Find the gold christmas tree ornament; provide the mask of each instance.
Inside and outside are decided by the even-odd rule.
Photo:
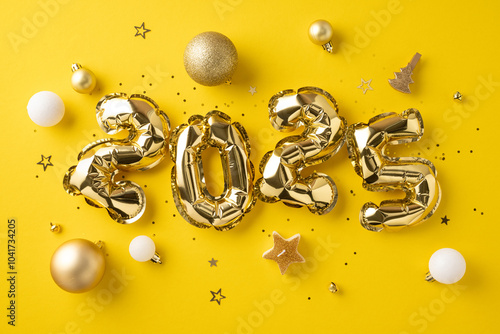
[[[414,82],[411,77],[413,70],[421,57],[422,54],[416,53],[406,67],[401,68],[399,72],[394,72],[395,76],[395,79],[389,79],[389,84],[395,89],[403,93],[407,93],[407,94],[411,93],[409,85]]]

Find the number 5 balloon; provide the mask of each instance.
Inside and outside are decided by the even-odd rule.
[[[126,129],[130,135],[124,139],[114,139],[110,138],[96,141],[86,146],[78,156],[78,164],[67,171],[63,181],[64,188],[70,195],[83,195],[89,205],[106,208],[110,216],[119,223],[128,224],[132,223],[139,219],[145,210],[146,202],[145,194],[139,185],[130,181],[115,181],[114,178],[118,171],[144,171],[157,165],[164,157],[168,149],[167,137],[170,131],[169,118],[162,112],[154,101],[146,96],[135,94],[128,97],[123,93],[114,93],[104,96],[98,103],[96,109],[96,115],[98,123],[103,131],[111,135]]]
[[[365,203],[360,213],[360,221],[363,227],[371,231],[396,230],[409,226],[414,226],[428,219],[435,211],[439,205],[441,192],[439,184],[436,178],[437,174],[436,170],[431,162],[425,159],[416,157],[389,157],[384,152],[388,145],[402,144],[417,141],[422,137],[424,129],[423,120],[419,111],[415,109],[409,109],[400,114],[387,113],[376,116],[369,120],[368,124],[358,123],[351,125],[348,130],[347,137],[349,156],[357,174],[363,178],[363,187],[370,191],[379,191],[402,190],[406,195],[404,199],[383,201],[379,206],[371,202]]]

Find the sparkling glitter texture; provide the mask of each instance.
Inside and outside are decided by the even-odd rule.
[[[226,82],[230,82],[232,76],[236,69],[238,61],[238,57],[236,49],[234,45],[229,38],[217,32],[204,32],[194,37],[187,45],[184,54],[184,65],[188,74],[193,80],[202,85],[209,86],[214,86],[222,84]]]
[[[301,263],[306,261],[302,256],[297,250],[300,239],[300,234],[297,234],[288,239],[284,239],[279,233],[273,231],[274,247],[263,254],[263,258],[273,260],[278,264],[282,276],[286,271],[289,265],[293,263]]]

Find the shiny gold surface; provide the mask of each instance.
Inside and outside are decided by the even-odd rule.
[[[54,233],[59,233],[61,230],[61,226],[57,224],[53,224],[51,221],[50,226],[50,231]]]
[[[231,118],[223,113],[215,110],[208,113],[205,117],[198,115],[190,117],[187,124],[182,124],[173,131],[170,146],[170,153],[175,165],[172,169],[171,182],[174,199],[179,212],[188,222],[197,227],[206,228],[213,226],[217,230],[224,231],[235,227],[240,221],[245,213],[249,212],[255,203],[255,197],[253,191],[254,170],[250,159],[250,144],[245,130],[238,122],[231,123]],[[218,197],[210,194],[205,183],[205,172],[202,161],[201,154],[208,147],[217,148],[221,156],[224,178],[224,190]]]
[[[369,120],[368,124],[358,123],[349,126],[347,137],[349,156],[357,174],[363,178],[363,187],[370,191],[379,191],[402,190],[406,195],[404,199],[383,201],[379,206],[371,202],[365,204],[360,213],[360,221],[363,227],[372,231],[379,231],[383,229],[396,230],[409,226],[414,226],[428,219],[438,207],[441,193],[439,184],[436,178],[437,172],[432,163],[426,159],[415,157],[390,157],[385,154],[388,145],[397,145],[417,141],[422,137],[424,129],[422,117],[417,109],[409,109],[400,114],[387,113],[376,116]]]
[[[93,72],[88,69],[84,68],[79,64],[76,63],[72,65],[72,70],[73,72],[71,78],[71,83],[74,90],[79,93],[85,94],[89,94],[96,88],[97,80]]]
[[[78,165],[70,167],[63,180],[64,189],[71,195],[83,195],[89,205],[106,208],[110,216],[117,222],[127,224],[132,223],[141,217],[145,209],[146,201],[144,193],[140,186],[130,181],[115,181],[114,178],[118,171],[144,171],[157,165],[164,157],[168,149],[167,141],[170,130],[169,120],[154,101],[146,96],[135,94],[129,98],[123,93],[113,93],[102,98],[98,103],[96,109],[97,120],[102,130],[111,135],[124,130],[128,130],[129,136],[122,140],[110,138],[96,141],[86,146],[78,156]]]
[[[74,239],[65,242],[56,249],[51,259],[50,270],[53,279],[57,285],[68,292],[77,293],[85,292],[90,290],[99,284],[104,274],[105,268],[105,259],[102,251],[96,244],[84,239]]]
[[[222,34],[210,31],[202,33],[194,37],[187,45],[184,52],[184,65],[188,74],[193,80],[202,85],[209,86],[215,86],[231,81],[231,78],[236,69],[238,62],[238,56],[236,48],[229,38]]]
[[[287,239],[285,239],[278,233],[274,231],[273,233],[274,247],[263,254],[263,259],[269,259],[274,261],[278,264],[281,275],[285,274],[290,264],[295,263],[302,263],[306,261],[298,251],[298,246],[300,239],[300,234],[297,234]]]
[[[435,282],[435,280],[430,273],[431,272],[427,272],[425,275],[425,279],[426,281],[432,283],[430,282]]]
[[[281,201],[285,204],[294,207],[306,206],[313,214],[326,214],[336,205],[338,194],[334,181],[327,174],[315,173],[307,177],[301,176],[301,171],[306,167],[322,163],[338,152],[344,143],[347,126],[346,120],[337,114],[337,105],[335,99],[327,92],[317,87],[303,87],[296,92],[292,90],[282,91],[271,98],[269,104],[269,115],[271,123],[277,131],[289,132],[303,126],[304,130],[301,135],[286,137],[277,144],[275,150],[266,153],[260,163],[259,169],[263,176],[256,183],[256,191],[258,196],[262,201],[270,203]]]
[[[161,258],[159,254],[160,253],[155,252],[155,253],[151,259],[149,260],[152,262],[158,264],[162,264]]]

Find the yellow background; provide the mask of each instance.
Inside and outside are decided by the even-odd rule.
[[[500,100],[498,45],[500,4],[495,1],[346,1],[260,1],[238,0],[198,1],[65,1],[11,1],[2,7],[1,70],[2,141],[1,154],[1,266],[0,301],[2,333],[116,333],[120,332],[217,333],[497,333],[500,329],[498,321],[499,294],[498,237],[497,110]],[[150,171],[125,175],[142,186],[147,196],[147,211],[137,223],[122,226],[112,221],[104,210],[88,206],[82,197],[71,197],[64,192],[61,181],[67,168],[76,163],[77,152],[91,141],[105,136],[98,127],[94,112],[97,101],[105,94],[120,91],[128,93],[145,91],[166,112],[175,128],[191,116],[217,108],[243,124],[252,139],[252,162],[257,166],[261,158],[284,135],[273,130],[267,118],[267,100],[280,90],[315,85],[333,94],[347,123],[364,122],[376,114],[415,107],[421,111],[426,126],[423,140],[397,152],[425,157],[435,164],[443,191],[442,203],[436,213],[422,225],[396,233],[373,233],[362,228],[357,219],[362,203],[395,196],[364,191],[349,162],[346,148],[315,169],[329,174],[338,185],[339,204],[326,216],[314,216],[306,209],[291,209],[282,204],[259,203],[231,232],[198,229],[185,222],[174,206],[170,185],[170,159]],[[58,288],[49,275],[49,260],[56,247],[72,237],[104,241],[107,263],[106,276],[97,288],[85,294],[70,294]],[[183,69],[183,49],[191,38],[204,31],[218,31],[228,36],[237,48],[240,61],[231,86],[203,87],[191,80]],[[423,281],[430,255],[442,247],[456,248],[467,258],[467,273],[459,283],[451,286]],[[31,95],[44,89],[56,92],[66,104],[66,115],[61,123],[48,129],[37,126],[29,118],[25,108]],[[300,252],[308,262],[292,265],[284,277],[274,262],[260,258],[272,245],[272,230],[286,237],[301,233]],[[7,326],[7,218],[17,218],[17,327]],[[131,238],[143,234],[153,237],[165,264],[138,263],[127,254]],[[310,42],[306,33],[310,22],[322,18],[333,23],[335,54],[329,54]],[[70,88],[71,65],[75,61],[93,70],[98,79],[98,89],[91,96],[78,94]],[[413,74],[412,95],[401,94],[390,87],[387,80],[417,52],[423,55]],[[149,30],[145,39],[134,34],[143,21]],[[361,92],[361,78],[372,81],[373,91]],[[49,232],[49,222],[61,224],[63,231],[57,235]],[[51,156],[52,164],[44,173],[40,155]],[[218,289],[225,296],[220,305],[209,300]],[[462,104],[452,99],[457,89],[465,96]],[[328,290],[332,280],[341,290],[333,295]],[[120,282],[114,279],[117,273],[129,277]],[[211,258],[218,260],[217,267],[209,267]],[[249,94],[250,86],[256,87],[257,93]],[[447,225],[441,223],[444,216],[450,219]]]

